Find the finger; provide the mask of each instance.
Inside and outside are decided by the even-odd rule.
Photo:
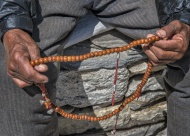
[[[153,46],[154,46],[161,49],[165,51],[168,51],[181,52],[183,48],[184,43],[183,39],[179,38],[175,38],[177,39],[167,40],[161,40],[154,43]]]
[[[21,80],[17,78],[12,78],[12,79],[15,83],[17,85],[21,88],[28,87],[26,86],[31,86],[33,84],[30,84]]]
[[[33,68],[39,72],[46,72],[48,69],[47,65],[43,64],[41,64],[36,66]]]
[[[181,52],[168,51],[162,50],[162,49],[155,46],[151,46],[150,48],[149,46],[150,51],[156,56],[159,61],[174,61],[179,60],[182,56],[182,54],[180,54]]]
[[[31,81],[38,83],[47,83],[48,81],[48,80],[47,76],[44,75],[35,70],[30,64],[31,63],[25,63],[25,66],[24,64],[23,69],[25,69],[24,73],[23,71],[23,76],[27,78],[27,79],[31,79]],[[39,68],[38,66],[37,68]]]
[[[144,46],[148,46],[150,44],[141,44],[142,49]],[[148,34],[147,37],[148,38],[153,36],[156,36],[152,34]]]
[[[30,64],[28,58],[29,57],[24,57],[19,61],[17,63],[17,67],[12,71],[14,71],[20,75],[20,77],[23,77],[21,78],[28,80],[26,81],[30,81],[38,83],[47,83],[48,81],[48,80],[47,76],[44,75],[35,70]],[[40,70],[42,69],[38,68],[43,66],[39,66],[39,67],[36,68]],[[45,68],[44,67],[42,71],[45,71],[43,70],[47,68]]]
[[[173,36],[175,34],[179,33],[182,29],[183,28],[182,24],[178,21],[172,21],[172,22],[158,30],[156,33],[159,37],[164,38],[169,38]]]
[[[156,55],[152,50],[151,51],[149,47],[147,47],[143,48],[143,49],[145,53],[148,57],[154,66],[155,65],[161,65],[169,63],[176,61],[175,60],[165,59],[167,58],[162,59],[164,58],[161,59],[157,56]]]

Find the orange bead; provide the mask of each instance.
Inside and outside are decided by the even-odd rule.
[[[141,44],[141,40],[137,40],[137,45],[140,45]]]
[[[52,56],[52,61],[55,62],[56,61],[56,57],[54,56]]]
[[[90,55],[90,57],[94,57],[95,56],[94,52],[91,52]]]
[[[137,41],[133,41],[133,45],[137,45]]]
[[[86,60],[87,59],[87,55],[85,55],[87,54],[83,55],[83,59]]]
[[[98,56],[102,56],[103,54],[102,50],[101,52],[100,50],[98,53]]]
[[[144,44],[145,43],[145,39],[141,39],[141,44]]]
[[[35,60],[34,61],[35,65],[39,65],[39,60],[37,59]]]
[[[72,57],[71,56],[67,56],[67,61],[70,62],[72,61]]]
[[[56,56],[56,61],[59,62],[60,62],[61,58],[60,60],[60,56]]]
[[[157,41],[161,39],[157,36],[155,36],[155,38]]]
[[[79,56],[76,56],[75,59],[76,62],[80,61],[80,60]]]
[[[93,53],[95,54],[93,55],[98,56],[99,55],[97,51]]]
[[[34,61],[30,61],[30,65],[32,66],[36,66],[35,65]]]
[[[55,109],[55,112],[59,112],[60,111],[60,107],[57,106]]]
[[[124,51],[124,48],[123,47],[119,47],[119,51],[122,52]]]
[[[40,58],[39,60],[39,64],[43,64],[44,63],[43,58]]]
[[[51,56],[48,56],[47,60],[48,58],[48,62],[52,62],[52,60]]]
[[[145,44],[149,43],[148,39],[144,39],[144,43],[147,43]]]
[[[71,59],[72,62],[75,62],[76,61],[76,57],[74,56],[72,56]]]
[[[88,116],[86,115],[84,115],[85,120],[89,119],[88,118]]]
[[[114,53],[115,52],[114,48],[111,48],[110,51],[110,53]]]
[[[110,49],[106,49],[105,52],[106,50],[106,54],[110,54],[111,53]]]
[[[105,50],[103,52],[102,50],[102,55],[106,55],[107,54]]]
[[[119,48],[114,48],[114,52],[119,52]]]
[[[43,59],[44,63],[48,63],[48,58],[46,57],[44,57],[44,61]]]
[[[80,60],[80,61],[84,60],[84,56],[82,55],[79,56]]]
[[[88,53],[86,54],[87,58],[91,58],[90,53]]]
[[[68,62],[68,57],[67,56],[63,56],[63,58],[64,62]]]

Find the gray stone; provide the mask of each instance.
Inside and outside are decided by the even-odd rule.
[[[114,74],[115,70],[107,69],[99,69],[101,70],[85,72],[67,71],[61,72],[57,83],[57,104],[61,106],[68,105],[70,105],[76,107],[85,107],[94,105],[105,104],[110,104],[112,100],[112,93],[114,89],[113,83],[114,81]],[[128,84],[128,80],[129,74],[127,69],[125,68],[120,68],[118,72],[118,79],[116,87],[116,92],[115,99],[116,101],[120,101],[124,96],[127,90],[126,89]]]

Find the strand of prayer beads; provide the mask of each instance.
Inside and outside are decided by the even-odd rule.
[[[105,120],[117,114],[124,109],[127,104],[131,102],[135,99],[137,98],[138,99],[141,93],[143,86],[145,85],[152,70],[152,63],[150,62],[147,63],[147,68],[145,73],[140,84],[138,85],[136,90],[135,91],[130,97],[126,98],[118,108],[107,114],[99,117],[86,115],[80,115],[68,113],[66,112],[58,106],[52,103],[48,96],[48,94],[44,84],[35,84],[41,89],[43,100],[40,102],[45,105],[45,108],[49,111],[46,111],[50,114],[54,112],[56,112],[63,116],[63,117],[72,119],[77,120],[99,121]],[[161,39],[157,36],[153,36],[148,38],[133,41],[130,43],[121,47],[112,48],[101,51],[97,51],[88,53],[83,55],[73,56],[50,56],[42,58],[41,58],[35,60],[31,60],[30,63],[32,66],[36,66],[36,65],[48,63],[53,62],[73,62],[82,61],[90,58],[104,56],[102,55],[107,55],[109,54],[122,52],[132,48],[138,45],[145,44],[146,44],[160,40]]]

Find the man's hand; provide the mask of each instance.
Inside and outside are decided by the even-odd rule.
[[[158,30],[156,33],[162,40],[160,40],[154,43],[145,45],[142,45],[142,47],[145,53],[146,53],[153,65],[158,65],[170,63],[174,62],[177,60],[181,59],[188,48],[190,37],[190,26],[179,21],[176,20]],[[153,35],[149,34],[148,37],[153,36]]]
[[[48,82],[48,78],[44,75],[43,75],[38,72],[44,72],[48,70],[47,66],[43,64],[36,66],[33,68],[30,64],[30,60],[32,60],[40,58],[40,52],[38,47],[35,42],[28,33],[25,32],[19,29],[13,29],[8,31],[4,34],[3,41],[5,47],[6,53],[6,57],[7,73],[17,85],[21,88],[23,88],[31,85],[34,83],[44,83]]]

